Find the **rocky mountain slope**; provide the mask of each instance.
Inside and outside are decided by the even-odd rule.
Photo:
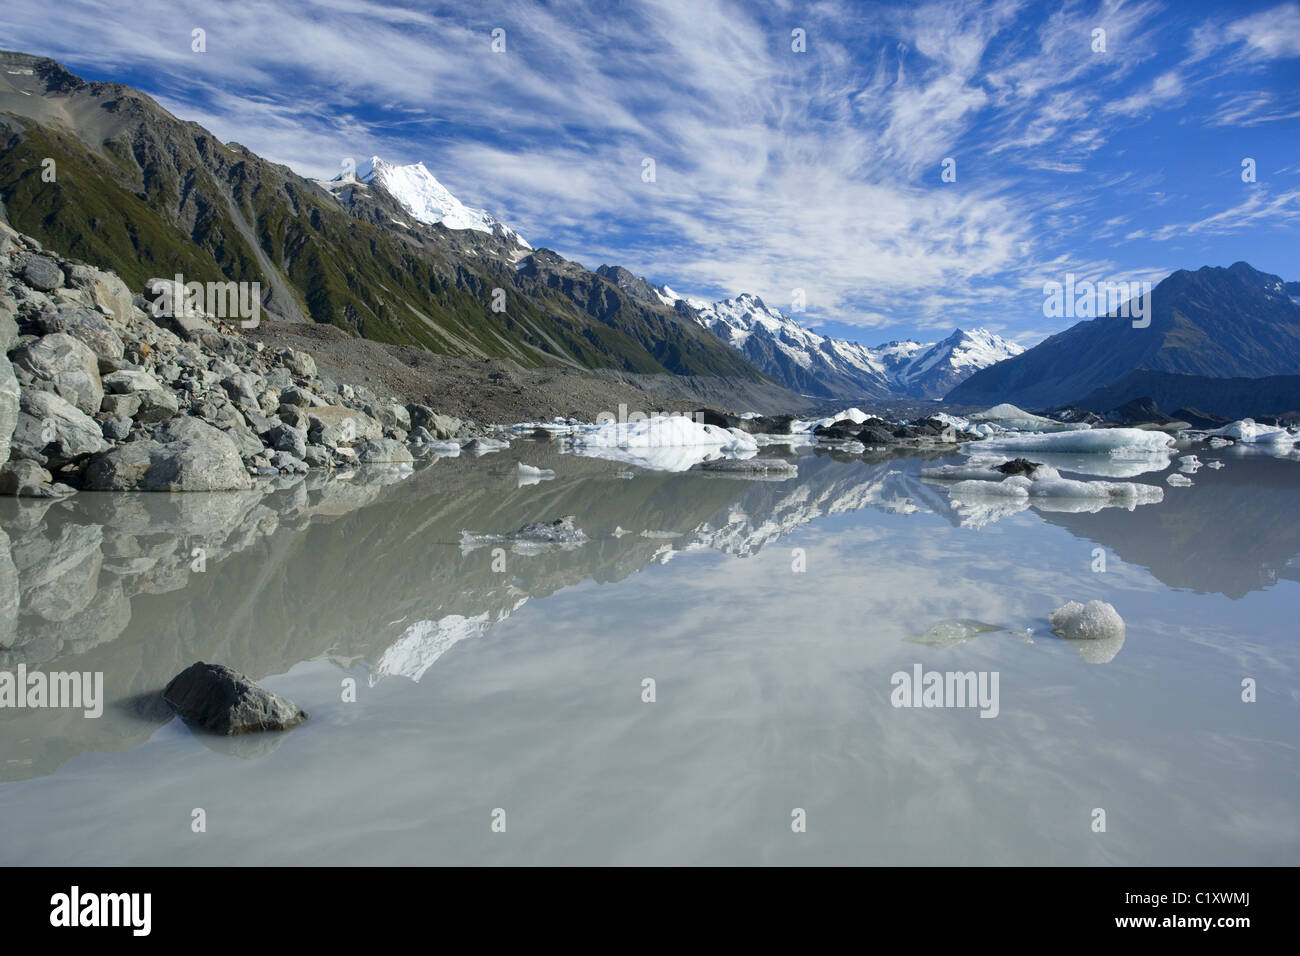
[[[322,186],[169,114],[147,96],[121,84],[84,82],[51,60],[0,52],[0,200],[12,225],[54,249],[115,271],[134,290],[151,277],[183,274],[187,280],[260,282],[264,308],[272,317],[329,324],[379,342],[418,345],[443,354],[509,359],[523,367],[560,364],[580,368],[724,378],[747,382],[769,381],[742,357],[669,307],[625,295],[617,286],[548,250],[529,250],[508,227],[495,228],[477,211],[434,195],[433,181],[374,164],[351,182]],[[411,201],[416,185],[426,187],[425,219],[440,209],[444,222],[423,222],[387,190],[391,187]],[[504,312],[492,309],[495,289],[504,290]],[[490,229],[455,228],[476,220]]]
[[[1300,375],[1300,308],[1279,277],[1261,273],[1242,261],[1228,268],[1210,267],[1173,273],[1151,290],[1150,326],[1134,329],[1132,318],[1116,314],[1080,322],[1020,355],[973,374],[947,394],[948,401],[972,404],[1009,402],[1028,408],[1074,403],[1139,371],[1219,379]],[[1191,403],[1213,413],[1199,399]]]

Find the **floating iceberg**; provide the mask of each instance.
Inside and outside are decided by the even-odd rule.
[[[1249,444],[1293,444],[1300,441],[1300,435],[1294,435],[1285,428],[1260,424],[1248,418],[1228,424],[1221,428],[1207,433],[1212,447],[1221,447],[1214,439],[1232,439],[1237,442]]]
[[[729,429],[697,422],[687,416],[658,416],[631,422],[613,422],[577,426],[571,438],[573,449],[579,455],[623,461],[653,470],[684,471],[696,463],[718,457],[747,457],[757,454],[758,445],[754,437],[738,429]]]
[[[1174,437],[1161,432],[1127,428],[1077,430],[1047,434],[1032,433],[1016,435],[998,435],[984,439],[980,444],[981,449],[995,449],[1011,451],[1020,454],[1040,452],[1087,454],[1108,454],[1121,457],[1148,457],[1153,454],[1165,451],[1174,445]]]
[[[1180,473],[1172,473],[1165,479],[1170,486],[1179,487],[1189,487],[1193,485],[1193,481],[1185,475]]]
[[[998,480],[971,479],[959,481],[949,487],[950,500],[963,516],[965,525],[982,525],[1032,505],[1039,510],[1057,512],[1090,513],[1109,507],[1123,507],[1130,511],[1139,505],[1163,501],[1163,490],[1157,486],[1140,483],[1078,480],[1064,478],[1052,467],[1044,465],[1038,468],[1032,477],[1017,475]]]

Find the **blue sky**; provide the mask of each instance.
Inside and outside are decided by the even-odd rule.
[[[309,176],[332,177],[347,157],[425,163],[458,197],[511,223],[535,246],[547,246],[590,267],[615,262],[686,294],[715,298],[751,291],[789,312],[796,288],[805,291],[804,323],[870,345],[891,338],[936,338],[957,326],[984,326],[1029,345],[1071,321],[1043,318],[1043,282],[1076,276],[1109,281],[1157,280],[1173,270],[1241,261],[1300,280],[1300,3],[792,3],[668,2],[399,4],[374,0],[211,2],[205,0],[61,1],[53,18],[48,0],[7,0],[0,14],[0,46],[55,57],[83,77],[124,82],[148,92],[173,112]],[[195,28],[206,30],[206,53],[191,50]],[[1242,182],[1242,161],[1255,161],[1256,182]],[[955,159],[956,181],[942,181],[943,160]],[[494,29],[505,30],[505,52],[491,49]],[[646,158],[655,163],[655,182],[642,179]],[[805,36],[805,51],[793,50],[796,28]]]

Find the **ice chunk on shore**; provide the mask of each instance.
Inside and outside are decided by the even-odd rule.
[[[1130,428],[1079,430],[1047,434],[1035,433],[1016,435],[999,435],[983,439],[979,448],[1006,450],[1021,454],[1040,452],[1101,454],[1144,457],[1166,450],[1174,445],[1176,439],[1162,432]]]
[[[1113,606],[1100,600],[1092,600],[1085,605],[1074,601],[1068,602],[1050,614],[1049,619],[1054,633],[1063,638],[1073,640],[1098,640],[1117,637],[1123,638],[1126,630],[1125,623]]]

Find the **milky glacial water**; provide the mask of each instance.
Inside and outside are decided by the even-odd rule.
[[[0,669],[103,672],[108,705],[98,720],[67,710],[0,710],[0,864],[1294,864],[1300,861],[1300,652],[1300,461],[1223,451],[1184,488],[1167,487],[1163,470],[1125,478],[1165,486],[1164,502],[1127,511],[955,509],[943,484],[922,480],[920,459],[870,460],[802,450],[797,477],[783,482],[637,471],[520,442],[501,454],[441,460],[387,485],[313,478],[279,490],[225,495],[79,495],[65,502],[0,501]],[[157,701],[166,680],[196,660],[228,664],[305,707],[311,719],[290,733],[224,739],[191,730]],[[983,719],[976,708],[894,708],[892,674],[927,670],[998,673],[998,716]],[[577,548],[531,554],[460,548],[461,532],[500,533],[572,513],[591,540]],[[1123,646],[1079,645],[1053,636],[1047,617],[1061,603],[1109,600],[1128,623]],[[556,479],[518,488],[517,461],[555,470]],[[194,548],[205,549],[206,570],[193,570]],[[205,811],[206,831],[192,830],[195,808]],[[1258,699],[1241,700],[1248,677]]]

